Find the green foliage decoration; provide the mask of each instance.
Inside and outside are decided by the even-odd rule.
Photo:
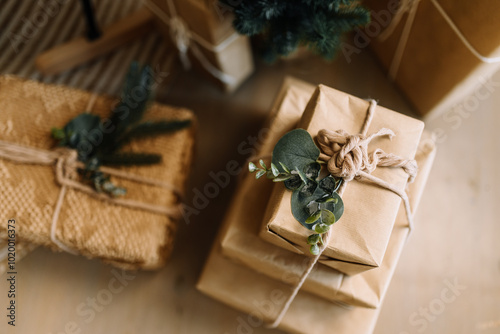
[[[220,0],[223,6],[231,7],[234,11],[235,17],[233,24],[238,33],[249,36],[260,35],[264,36],[264,46],[263,55],[266,60],[271,62],[280,56],[286,56],[296,50],[297,46],[304,45],[314,52],[327,59],[332,59],[340,47],[342,35],[358,27],[366,25],[370,20],[370,14],[369,10],[360,5],[360,0],[224,0]]]
[[[104,192],[112,196],[120,196],[126,194],[126,189],[117,186],[112,183],[108,175],[99,170],[100,166],[108,165],[113,166],[147,165],[159,163],[162,157],[158,153],[136,152],[126,152],[122,151],[123,146],[135,139],[151,137],[171,133],[190,126],[190,120],[174,120],[146,121],[142,120],[152,100],[152,85],[154,81],[151,76],[152,70],[147,66],[140,67],[137,62],[133,62],[127,74],[119,102],[113,109],[109,117],[103,119],[99,116],[85,111],[71,120],[62,128],[52,128],[52,137],[58,141],[59,146],[66,147],[76,150],[78,154],[78,160],[85,164],[85,168],[78,170],[83,180],[90,184],[99,192]]]
[[[284,186],[292,192],[291,202],[292,214],[298,222],[313,233],[307,238],[307,242],[310,246],[310,251],[313,255],[317,255],[320,249],[319,245],[323,243],[323,236],[342,216],[344,209],[344,205],[341,197],[337,192],[343,180],[329,175],[321,177],[322,162],[318,160],[320,155],[320,151],[307,131],[302,129],[295,129],[282,136],[274,147],[271,165],[268,167],[263,160],[259,160],[260,167],[249,161],[249,172],[255,172],[257,180],[264,175],[275,182],[284,182]]]

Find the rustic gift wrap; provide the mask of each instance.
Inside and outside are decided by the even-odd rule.
[[[198,69],[216,81],[225,91],[230,92],[236,89],[254,70],[251,48],[248,37],[237,34],[232,25],[233,17],[228,8],[219,4],[217,0],[146,0],[143,4],[155,14],[157,26],[167,38],[171,39],[177,48],[183,65],[187,69],[192,61]]]
[[[372,10],[372,28],[365,31],[372,49],[391,77],[413,105],[423,115],[431,114],[435,116],[461,103],[465,97],[484,86],[491,75],[495,73],[500,66],[500,21],[496,14],[500,9],[500,2],[494,0],[474,1],[439,0],[401,0],[399,9],[396,0],[381,1],[365,0],[365,4]],[[392,16],[394,21],[389,23]]]
[[[345,208],[343,216],[331,228],[331,236],[327,246],[322,255],[320,262],[345,274],[352,275],[380,266],[385,253],[394,222],[402,199],[393,192],[356,178],[347,185],[342,196]],[[341,129],[351,134],[359,133],[367,115],[370,103],[366,101],[328,87],[321,85],[315,90],[297,126],[307,130],[314,138],[321,129],[336,130]],[[306,239],[312,233],[295,220],[291,212],[291,193],[282,184],[276,183],[263,221],[264,227],[260,237],[270,242],[301,254],[310,255]],[[379,137],[372,140],[368,147],[368,152],[378,149],[408,159],[414,159],[424,124],[420,121],[377,105],[367,133],[372,134],[384,128],[392,130],[395,135],[392,140],[387,137]],[[400,192],[404,192],[409,177],[402,168],[378,167],[372,175],[392,185]]]
[[[171,250],[176,228],[175,218],[147,210],[129,207],[100,199],[70,187],[62,200],[58,219],[53,223],[55,207],[62,188],[56,181],[54,165],[43,165],[13,162],[7,158],[0,159],[0,217],[15,218],[17,222],[16,234],[20,240],[59,249],[58,243],[90,258],[99,258],[107,262],[126,269],[154,269],[162,266]],[[0,99],[3,108],[0,114],[1,141],[35,149],[54,150],[57,144],[50,133],[52,127],[62,127],[77,115],[85,111],[92,94],[82,91],[61,86],[47,85],[10,76],[1,76],[0,81]],[[194,139],[194,125],[171,134],[132,141],[124,150],[162,154],[161,164],[120,168],[115,170],[171,185],[169,189],[117,177],[111,177],[114,183],[127,189],[125,199],[153,205],[175,212],[179,205],[179,198],[172,189],[182,191],[190,168]],[[195,120],[193,114],[188,110],[153,104],[146,114],[146,119],[156,120],[160,119]],[[98,95],[91,111],[105,119],[109,115],[117,99]],[[1,235],[7,227],[4,223],[0,228]],[[51,239],[51,227],[55,229]]]
[[[269,182],[257,182],[250,178],[243,182],[239,191],[239,200],[235,200],[233,212],[225,219],[230,220],[227,230],[221,237],[221,253],[225,256],[246,265],[252,269],[275,279],[290,283],[296,281],[305,269],[306,263],[303,256],[269,243],[258,237],[261,230],[260,218],[263,214],[264,209],[258,210],[250,200],[257,201],[252,194],[268,194],[264,200],[270,200],[269,196],[272,186]],[[326,299],[351,305],[375,308],[379,306],[391,275],[393,267],[397,260],[405,240],[391,237],[385,256],[380,268],[350,277],[338,271],[321,264],[310,274],[303,287],[304,290]],[[293,128],[301,118],[304,103],[312,94],[315,87],[301,83],[299,87],[296,81],[289,81],[285,83],[277,101],[280,105],[275,108],[276,112],[273,123],[270,127],[270,134],[263,145],[263,150],[271,149],[282,134]],[[412,184],[413,190],[413,195],[410,199],[411,205],[415,208],[428,175],[434,154],[434,148],[420,144],[416,158],[420,168],[416,181]],[[404,212],[400,208],[398,218],[400,222],[405,220]],[[263,205],[259,199],[256,206]],[[286,96],[282,101],[281,96]]]
[[[304,257],[290,252],[268,243],[257,237],[260,229],[259,224],[271,195],[272,186],[270,182],[256,182],[253,175],[247,173],[243,178],[223,224],[198,284],[198,289],[220,301],[252,315],[235,323],[235,330],[264,325],[262,321],[271,322],[276,318],[286,298],[290,292],[290,285],[301,273]],[[380,305],[393,273],[409,230],[402,205],[393,229],[386,256],[380,268],[352,277],[348,277],[324,265],[319,265],[312,273],[288,310],[279,327],[292,333],[369,333],[373,331],[379,310],[361,307],[346,306],[343,302],[352,302],[356,305],[371,306],[370,302]],[[260,154],[268,153],[282,134],[295,127],[313,90],[311,86],[295,80],[287,79],[277,99],[271,117],[269,134],[262,146]],[[421,170],[414,183],[408,186],[412,205],[416,207],[421,196],[434,154],[434,147],[429,141],[420,146],[417,157]],[[332,304],[332,300],[340,302]]]

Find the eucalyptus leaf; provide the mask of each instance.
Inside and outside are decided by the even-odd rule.
[[[281,174],[279,175],[273,179],[273,182],[282,182],[287,180],[291,178],[293,176],[289,174]]]
[[[308,217],[305,222],[308,224],[313,224],[320,219],[321,215],[321,213],[322,212],[318,211],[317,212]]]
[[[67,146],[77,150],[78,154],[79,160],[85,162],[94,152],[96,148],[95,144],[89,141],[89,135],[95,131],[100,131],[100,117],[89,113],[84,113],[79,115],[67,123],[63,129],[64,131],[66,141],[65,142]]]
[[[280,172],[286,172],[282,165],[286,165],[291,171],[291,169],[303,171],[306,166],[316,161],[320,154],[320,150],[315,144],[310,134],[305,129],[296,129],[287,133],[279,140],[274,148],[272,161],[276,166],[280,165]]]
[[[274,163],[271,163],[271,170],[274,177],[277,177],[280,173],[280,172],[277,167]]]
[[[257,166],[252,162],[249,162],[248,166],[249,172],[255,172],[257,170]]]
[[[279,164],[286,173],[290,173],[290,171],[288,167],[280,161]]]
[[[341,179],[338,179],[330,175],[325,177],[319,181],[319,187],[323,189],[325,192],[330,193],[337,191],[341,183]]]
[[[315,191],[318,185],[317,182],[310,179],[306,179],[306,183],[301,187],[299,191],[305,196],[311,196]]]
[[[256,179],[258,179],[267,173],[266,172],[265,170],[259,170],[256,174]]]
[[[320,234],[326,233],[329,229],[329,225],[323,224],[324,223],[319,223],[315,225],[314,226],[314,231],[315,231]]]
[[[306,221],[311,215],[310,211],[308,207],[309,206],[318,199],[322,198],[326,196],[330,196],[338,202],[336,203],[332,202],[334,201],[321,203],[321,208],[331,211],[334,215],[337,222],[341,217],[344,210],[344,205],[342,200],[340,196],[336,193],[328,194],[323,190],[321,188],[317,187],[314,193],[310,196],[305,196],[299,191],[293,191],[291,198],[291,205],[292,213],[295,219],[305,227],[310,230],[313,230],[313,224],[306,223]]]
[[[290,178],[284,182],[285,187],[290,190],[295,190],[301,187],[303,183],[302,182],[301,178],[296,174],[292,174]]]
[[[265,169],[267,169],[267,167],[263,160],[261,159],[260,158],[259,162],[261,166]]]
[[[335,215],[330,211],[326,209],[322,209],[321,212],[321,222],[329,226],[334,224],[336,221]]]
[[[320,251],[320,249],[318,245],[319,244],[315,244],[310,246],[310,253],[313,255],[318,255]]]
[[[316,179],[319,175],[321,169],[321,165],[317,162],[312,162],[314,163],[309,164],[304,168],[304,172],[307,178]]]
[[[321,236],[318,234],[312,234],[307,238],[307,242],[309,245],[313,245],[319,243],[321,239]]]

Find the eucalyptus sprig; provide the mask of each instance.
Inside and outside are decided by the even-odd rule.
[[[279,140],[274,149],[270,168],[267,167],[263,160],[258,161],[261,167],[256,166],[253,162],[249,162],[249,172],[256,172],[257,179],[264,175],[276,182],[283,181],[286,188],[292,191],[291,203],[292,213],[296,220],[309,230],[315,232],[307,237],[307,242],[310,246],[310,252],[314,255],[319,254],[320,249],[319,245],[324,244],[323,235],[328,232],[331,226],[339,220],[343,213],[344,209],[343,201],[337,192],[343,180],[329,175],[320,178],[323,163],[319,159],[320,151],[307,131],[298,128],[286,134]]]
[[[59,140],[59,146],[68,147],[77,151],[79,160],[85,164],[85,168],[79,170],[82,179],[93,186],[97,192],[104,192],[115,197],[126,194],[126,189],[117,186],[112,183],[109,176],[99,170],[101,165],[123,166],[138,165],[147,165],[159,163],[162,158],[160,154],[145,152],[125,152],[120,149],[134,139],[152,137],[177,131],[190,125],[190,120],[174,120],[142,121],[153,98],[152,84],[155,80],[151,77],[152,71],[149,66],[140,67],[138,63],[133,62],[126,77],[120,101],[111,111],[110,117],[101,119],[99,115],[86,112],[82,113],[71,120],[62,128],[52,128],[51,132],[54,139]]]

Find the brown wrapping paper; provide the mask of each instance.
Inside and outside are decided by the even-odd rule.
[[[68,188],[57,223],[56,238],[86,257],[99,258],[118,266],[129,269],[153,269],[162,266],[171,250],[177,223],[164,215],[104,202],[76,190]],[[62,86],[48,85],[3,75],[0,79],[0,99],[3,108],[0,116],[1,140],[43,149],[53,149],[57,144],[50,136],[51,127],[63,127],[68,121],[84,111],[91,97],[90,93]],[[16,236],[21,240],[58,249],[49,238],[52,218],[61,187],[56,183],[53,166],[22,164],[0,159],[0,218],[5,219],[15,218],[17,222]],[[125,150],[161,153],[163,157],[161,164],[147,166],[120,168],[124,171],[162,181],[182,190],[190,168],[194,143],[194,126],[171,134],[133,141]],[[176,206],[179,200],[172,191],[123,179],[112,177],[116,184],[127,189],[126,198],[168,207]],[[152,119],[194,119],[193,114],[188,110],[153,104],[145,115]],[[109,97],[98,96],[91,112],[107,118],[116,100]],[[0,224],[0,236],[6,234],[7,224]]]
[[[217,47],[229,39],[236,33],[232,25],[233,17],[230,11],[226,8],[220,5],[217,1],[207,0],[172,0],[178,15],[185,21],[191,31],[197,35],[213,47]],[[230,92],[236,89],[254,70],[251,48],[248,37],[241,35],[237,35],[226,47],[221,50],[216,52],[206,48],[194,41],[192,43],[197,44],[206,59],[216,68],[234,78],[234,83],[225,83],[217,79],[205,69],[196,57],[190,51],[190,59],[200,71],[206,74],[209,78],[213,80],[226,91]],[[149,9],[158,8],[170,17],[171,15],[167,0],[147,0],[146,5]],[[169,41],[171,38],[169,26],[161,20],[158,14],[156,22],[159,29]],[[155,7],[147,5],[151,2]],[[157,14],[155,10],[151,11]]]
[[[252,317],[235,323],[235,332],[260,325],[259,319],[270,322],[276,317],[285,298],[290,292],[290,286],[282,281],[287,281],[287,277],[296,279],[293,270],[298,269],[294,262],[304,260],[301,256],[289,252],[260,240],[257,235],[260,228],[258,221],[263,215],[271,191],[270,182],[260,182],[256,184],[253,175],[246,174],[236,194],[198,284],[198,289],[218,300],[252,315]],[[346,286],[352,288],[351,294],[360,296],[366,293],[369,299],[378,292],[380,302],[388,285],[408,232],[404,213],[401,209],[392,235],[388,253],[381,268],[349,278],[323,265],[318,265],[294,301],[279,327],[292,333],[347,333],[352,334],[373,332],[379,310],[359,307],[348,307],[327,301],[335,299],[328,295],[334,285],[343,280],[337,296],[345,295]],[[309,96],[312,92],[312,86],[288,79],[277,99],[271,122],[269,136],[261,148],[261,153],[271,149],[278,138],[297,122]],[[417,206],[432,161],[433,147],[421,149],[425,162],[421,164],[422,172],[410,187],[412,204]],[[261,269],[256,271],[228,259],[223,253],[248,265],[246,258],[252,258]],[[270,272],[283,269],[290,270],[292,275]],[[262,275],[257,271],[267,271],[268,275]],[[322,297],[315,296],[305,291],[312,292]],[[362,277],[367,277],[366,282],[361,281]],[[313,287],[320,283],[319,290]],[[317,292],[323,288],[323,295]],[[346,302],[346,298],[337,300]],[[369,293],[369,286],[374,286]],[[370,275],[375,281],[369,280]]]
[[[464,45],[430,0],[421,0],[419,5],[395,80],[397,85],[421,114],[438,114],[461,102],[464,98],[484,84],[486,79],[498,70],[500,63],[486,64],[477,59]],[[438,2],[474,48],[481,54],[488,57],[500,56],[500,21],[497,15],[492,15],[500,10],[500,1],[488,0],[478,2],[470,1],[438,0]],[[368,37],[372,49],[384,67],[389,68],[408,16],[406,13],[394,31],[384,42],[374,36]],[[372,17],[374,27],[378,27],[380,31],[388,25],[384,15],[391,17],[389,9],[393,11],[394,1],[365,0],[366,5],[376,14]]]
[[[400,197],[390,191],[365,182],[354,180],[348,184],[343,196],[345,211],[341,218],[332,228],[330,241],[320,262],[349,275],[355,274],[380,266],[385,253],[394,222],[401,202]],[[364,122],[369,105],[369,102],[321,85],[316,90],[307,106],[298,126],[305,129],[314,137],[321,128],[333,130],[342,129],[351,134],[359,133]],[[310,255],[306,241],[311,232],[298,223],[292,215],[290,201],[292,192],[287,190],[282,184],[275,184],[270,202],[263,221],[265,226],[261,236],[266,240],[301,254]],[[391,140],[387,137],[376,139],[369,145],[369,152],[378,148],[405,158],[414,158],[423,128],[423,122],[378,106],[377,107],[367,133],[371,134],[382,128],[389,128],[397,135]],[[406,187],[408,176],[401,168],[376,168],[372,174],[402,190]]]
[[[258,235],[261,228],[259,222],[264,212],[266,204],[269,200],[270,186],[269,182],[256,182],[253,177],[247,175],[240,187],[227,220],[228,227],[221,237],[221,253],[226,256],[272,278],[289,283],[297,280],[305,269],[306,264],[303,256],[291,252],[264,241]],[[345,275],[322,264],[318,264],[315,270],[311,274],[303,287],[304,290],[331,301],[343,302],[351,305],[375,308],[379,306],[402,249],[405,240],[404,235],[391,236],[385,256],[380,268],[350,277]],[[304,86],[300,87],[289,81],[284,86],[280,96],[285,95],[284,99],[278,98],[277,102],[281,105],[277,111],[270,129],[270,134],[263,145],[267,147],[272,147],[283,131],[294,125],[300,118],[303,105],[312,92],[313,86]],[[410,199],[412,207],[416,208],[431,166],[434,153],[433,147],[424,147],[420,146],[416,157],[420,168],[416,181],[410,185],[411,194]],[[407,222],[404,211],[400,209],[398,214],[397,223],[403,228]]]

